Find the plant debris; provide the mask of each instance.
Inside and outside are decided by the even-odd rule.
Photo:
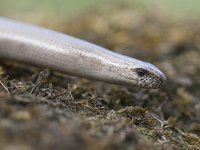
[[[64,32],[100,45],[112,50],[140,59],[152,62],[167,74],[167,84],[160,89],[143,89],[135,87],[126,87],[114,85],[61,75],[51,70],[46,70],[39,68],[6,60],[1,60],[0,77],[0,149],[22,149],[26,150],[37,149],[94,149],[99,150],[106,149],[110,150],[133,149],[148,150],[175,149],[196,150],[200,149],[200,94],[199,90],[200,86],[200,44],[200,22],[193,20],[173,20],[168,16],[162,15],[152,10],[142,10],[132,6],[124,5],[115,5],[90,13],[85,13],[71,20],[62,26]]]

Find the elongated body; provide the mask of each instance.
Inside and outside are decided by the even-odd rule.
[[[126,56],[112,52],[106,49],[96,45],[61,33],[40,27],[18,22],[16,21],[0,17],[0,57],[19,61],[49,68],[64,72],[68,74],[112,83],[128,85],[136,85],[144,87],[155,88],[160,87],[165,79],[165,75],[157,68],[151,64]]]

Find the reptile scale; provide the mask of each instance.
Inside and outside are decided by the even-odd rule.
[[[96,80],[117,84],[120,84],[130,86],[139,86],[147,88],[158,88],[165,82],[166,78],[165,76],[158,68],[151,64],[140,60],[110,51],[102,47],[96,45],[71,36],[61,33],[40,27],[23,23],[6,18],[0,17],[0,57],[27,63],[39,66],[46,67],[63,72],[67,73],[67,74],[86,78]]]

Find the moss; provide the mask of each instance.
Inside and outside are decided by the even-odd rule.
[[[126,87],[102,83],[100,84],[93,81],[67,76],[60,73],[10,61],[1,61],[0,75],[2,83],[0,95],[0,149],[4,149],[9,144],[21,147],[28,147],[40,149],[95,149],[99,150],[104,149],[151,149],[155,150],[166,149],[200,149],[200,133],[198,129],[199,113],[199,73],[200,56],[198,50],[199,42],[200,25],[198,21],[191,21],[185,20],[181,21],[170,20],[168,16],[161,15],[153,10],[148,9],[144,11],[128,5],[121,7],[121,5],[115,5],[89,13],[84,13],[63,25],[63,31],[101,45],[127,55],[136,57],[148,61],[152,61],[167,74],[168,79],[167,84],[160,89],[155,90],[132,87]]]

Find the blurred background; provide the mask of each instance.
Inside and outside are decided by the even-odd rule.
[[[100,85],[96,84],[92,81],[79,78],[72,82],[70,78],[67,80],[57,76],[42,75],[41,70],[33,69],[30,67],[13,66],[3,62],[0,71],[1,79],[11,93],[11,95],[18,95],[18,97],[8,97],[0,95],[0,149],[4,149],[10,143],[28,146],[28,150],[35,149],[35,145],[40,149],[59,149],[58,147],[65,149],[94,149],[103,150],[107,148],[108,150],[135,149],[147,149],[152,148],[153,150],[174,149],[190,149],[200,150],[200,144],[200,64],[200,0],[195,0],[191,1],[187,0],[0,0],[0,16],[11,18],[40,25],[60,31],[92,42],[118,52],[143,60],[151,62],[161,69],[167,75],[167,83],[161,89],[153,90],[104,84]],[[11,150],[10,147],[5,150]]]
[[[90,12],[101,7],[105,7],[108,5],[114,5],[117,3],[126,3],[136,5],[143,5],[143,7],[152,9],[157,6],[160,10],[160,11],[156,13],[167,13],[174,17],[180,17],[178,18],[186,17],[191,19],[199,16],[200,12],[200,1],[196,0],[191,2],[187,0],[161,0],[163,1],[157,0],[124,0],[123,2],[119,0],[62,0],[42,0],[44,1],[36,0],[0,0],[0,15],[23,20],[26,20],[30,22],[38,22],[38,23],[42,22],[49,21],[49,26],[54,26],[59,21],[64,19],[64,21],[68,20],[79,14],[84,10]]]

